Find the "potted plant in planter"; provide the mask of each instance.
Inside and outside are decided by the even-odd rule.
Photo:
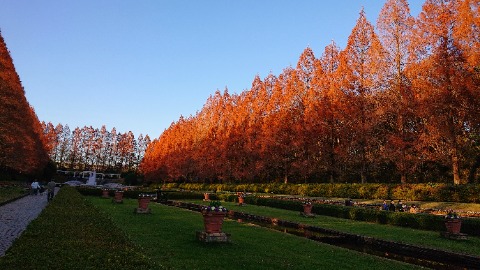
[[[447,212],[447,213],[445,216],[445,225],[448,233],[452,234],[456,234],[456,235],[460,234],[461,226],[462,222],[460,216],[455,212],[451,210]]]
[[[123,190],[116,190],[115,193],[114,198],[114,202],[117,203],[123,203],[123,194],[124,196]]]
[[[148,207],[151,200],[151,197],[148,195],[143,193],[139,195],[138,200],[138,208],[136,208],[134,209],[134,213],[147,214],[151,213],[151,209]]]
[[[237,192],[238,200],[239,207],[240,206],[244,205],[244,203],[245,193],[243,192]]]
[[[145,194],[140,194],[138,198],[138,204],[139,208],[145,210],[147,209],[150,202],[151,197]]]
[[[313,215],[312,212],[311,213],[313,206],[312,201],[308,200],[304,200],[302,204],[303,206],[303,212],[300,214],[307,217],[314,217],[314,213]]]
[[[109,189],[103,189],[102,192],[102,197],[105,198],[109,198]]]
[[[209,206],[203,206],[201,211],[204,219],[204,224],[205,232],[209,234],[214,233],[221,233],[222,231],[223,220],[227,212],[226,208],[222,206],[220,201],[211,201]]]

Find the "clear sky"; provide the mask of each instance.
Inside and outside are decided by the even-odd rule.
[[[104,124],[109,130],[115,127],[120,132],[132,131],[137,136],[141,133],[155,139],[182,115],[193,115],[202,108],[208,97],[218,89],[222,91],[227,87],[230,93],[239,93],[250,87],[255,75],[265,78],[270,72],[278,76],[287,66],[295,66],[302,51],[309,46],[319,58],[332,39],[343,49],[363,6],[370,23],[376,24],[378,15],[385,1],[375,0],[269,0],[200,0],[76,0],[0,0],[0,28],[26,92],[26,96],[41,121],[68,124],[70,128],[88,126],[99,128]],[[424,1],[410,0],[411,14],[417,16]]]

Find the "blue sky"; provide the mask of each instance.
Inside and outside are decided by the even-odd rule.
[[[270,72],[277,76],[287,66],[295,66],[302,51],[308,46],[320,57],[325,47],[333,40],[343,49],[363,6],[368,19],[375,25],[384,1],[368,0],[306,1],[265,0],[219,1],[207,0],[197,1],[171,0],[1,0],[0,5],[0,28],[26,92],[27,98],[41,121],[68,124],[71,128],[86,126],[116,128],[118,132],[132,131],[137,136],[141,133],[155,139],[182,115],[193,115],[202,108],[207,98],[217,90],[228,88],[230,93],[239,93],[250,87],[255,75],[259,75],[263,80]],[[423,1],[409,0],[411,12],[414,17],[420,12]]]

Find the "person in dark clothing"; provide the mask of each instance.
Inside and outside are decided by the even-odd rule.
[[[398,202],[396,206],[397,211],[402,212],[404,211],[403,204],[401,200],[398,200]]]
[[[390,202],[389,209],[389,211],[393,211],[394,213],[395,209],[395,204],[393,200]]]
[[[54,195],[55,188],[56,184],[53,179],[52,180],[51,179],[49,183],[48,181],[47,187],[48,191],[48,195],[47,200],[50,201],[53,199]]]

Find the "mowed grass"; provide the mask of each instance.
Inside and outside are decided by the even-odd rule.
[[[21,196],[27,193],[27,192],[25,189],[25,188],[18,186],[10,185],[8,186],[0,186],[0,203],[6,202],[13,199]]]
[[[34,221],[28,225],[27,229],[14,243],[4,256],[0,258],[0,269],[4,270],[17,269],[128,269],[154,269],[154,264],[143,254],[141,249],[130,241],[123,232],[119,229],[104,215],[86,201],[74,188],[66,187],[61,189],[54,199]]]
[[[415,269],[419,267],[368,255],[316,242],[306,239],[263,228],[229,220],[225,221],[223,230],[231,235],[232,243],[222,244],[202,243],[196,239],[195,232],[203,230],[203,219],[200,213],[153,203],[149,204],[153,213],[149,215],[133,214],[133,210],[137,205],[137,200],[125,200],[123,204],[112,204],[110,200],[88,196],[88,200],[105,214],[110,216],[114,224],[123,230],[136,245],[141,246],[147,255],[158,264],[168,269],[335,269]]]
[[[437,249],[480,256],[480,238],[476,237],[468,236],[467,240],[452,240],[441,237],[439,232],[414,229],[402,227],[372,223],[357,221],[326,216],[316,216],[316,218],[306,218],[302,216],[298,212],[268,207],[252,205],[239,206],[235,203],[231,202],[221,202],[224,206],[231,210],[269,217],[273,217],[277,218],[316,226],[355,234],[373,237],[386,240],[411,244]],[[201,204],[207,204],[200,200],[187,200],[190,202]]]

